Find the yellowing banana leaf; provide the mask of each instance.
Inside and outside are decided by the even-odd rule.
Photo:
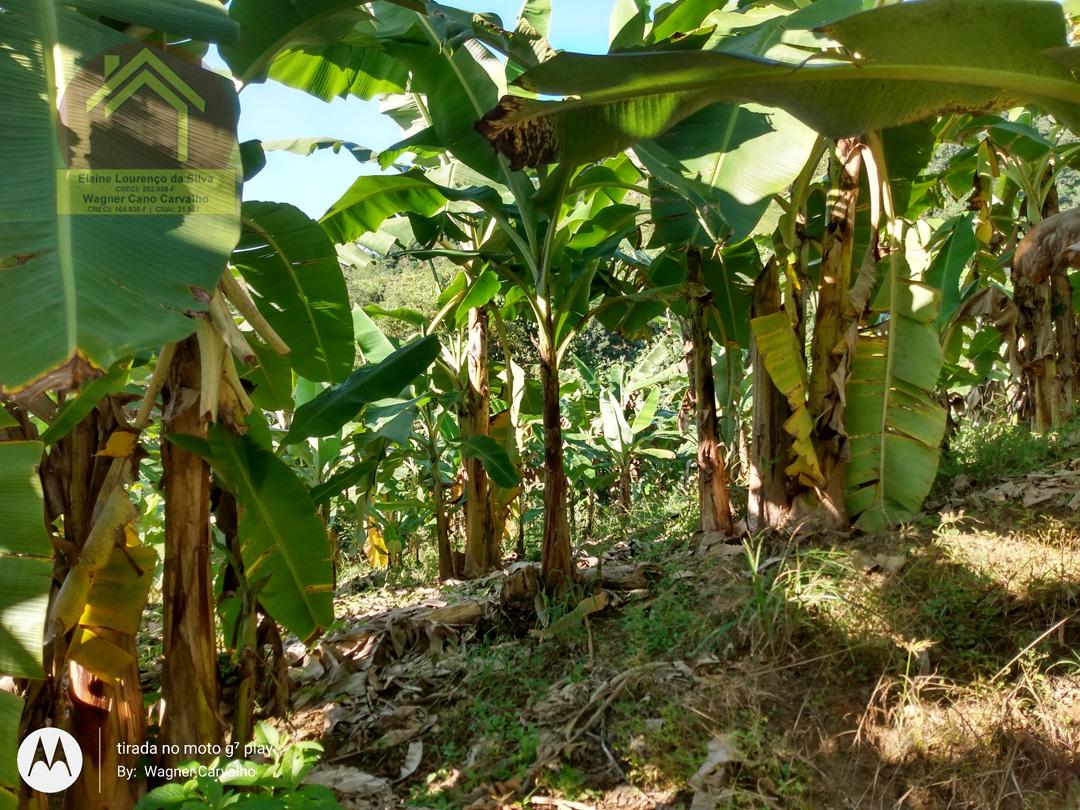
[[[798,477],[801,482],[809,486],[825,483],[811,437],[813,426],[806,402],[807,372],[795,335],[787,315],[781,312],[751,319],[751,329],[768,373],[777,389],[787,397],[792,413],[783,427],[794,439],[792,447],[794,459],[785,471],[790,477]]]
[[[114,549],[106,565],[94,574],[86,606],[79,620],[81,626],[93,628],[105,628],[134,636],[139,628],[142,612],[154,580],[157,553],[147,545],[133,548]]]
[[[108,683],[115,683],[128,671],[135,658],[130,651],[102,637],[88,628],[80,627],[75,634],[69,653],[71,659],[94,674],[98,678]]]
[[[389,554],[383,534],[379,527],[373,524],[367,528],[365,544],[363,550],[365,556],[372,567],[378,569],[386,569],[389,565]]]

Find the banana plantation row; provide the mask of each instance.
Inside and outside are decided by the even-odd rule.
[[[104,750],[65,796],[69,807],[131,807],[146,786],[115,775],[136,761],[116,747],[147,739],[135,635],[156,582],[165,613],[157,739],[167,746],[249,741],[256,707],[285,710],[289,693],[258,694],[286,632],[310,642],[334,622],[335,566],[345,531],[361,536],[373,565],[400,553],[401,526],[435,541],[442,579],[489,573],[536,516],[544,587],[558,592],[576,579],[570,511],[601,496],[628,510],[641,465],[693,459],[703,531],[734,537],[742,516],[751,531],[849,527],[872,532],[916,516],[930,491],[949,424],[991,407],[1047,432],[1074,414],[1078,340],[1070,266],[1080,251],[1080,216],[1059,210],[1080,166],[1080,89],[1070,16],[1075,4],[1014,0],[735,2],[616,2],[609,55],[590,56],[552,51],[548,0],[527,0],[515,25],[422,0],[209,3],[198,0],[2,0],[0,94],[10,123],[0,141],[7,193],[0,201],[0,512],[6,530],[0,544],[0,669],[14,681],[0,696],[0,742],[7,753],[25,731],[51,723],[69,729],[88,751]],[[73,77],[107,49],[146,46],[180,76],[195,65],[216,43],[232,74],[212,81],[231,106],[227,166],[246,181],[263,169],[267,152],[335,150],[372,165],[317,222],[286,201],[245,201],[239,213],[91,216],[66,208],[56,176],[81,148],[63,111]],[[383,152],[331,138],[235,143],[236,89],[270,78],[321,99],[377,97],[404,134]],[[401,255],[455,269],[430,313],[351,306],[341,266]],[[636,365],[601,373],[575,359],[575,340],[593,324],[653,346]],[[219,646],[236,662],[240,678],[230,718],[220,715]],[[0,806],[17,806],[17,776],[5,766]],[[729,465],[737,459],[748,497],[733,502]],[[535,345],[525,353],[508,335],[524,321]],[[454,553],[454,526],[461,525],[465,553]]]

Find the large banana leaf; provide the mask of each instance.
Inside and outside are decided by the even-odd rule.
[[[105,18],[117,20],[161,30],[173,35],[180,35],[208,42],[229,42],[235,38],[239,29],[235,22],[227,17],[225,8],[216,0],[118,0],[61,0],[62,4]]]
[[[434,183],[418,170],[398,175],[362,175],[323,216],[319,221],[337,244],[349,243],[377,229],[389,218],[399,214],[413,213],[429,218],[449,202],[470,202],[495,215],[502,215],[504,206],[498,192],[490,186],[451,188]]]
[[[352,311],[355,337],[365,362],[374,363],[380,362],[390,355],[394,350],[394,346],[382,331],[367,314],[363,309],[357,307]]]
[[[39,442],[6,442],[0,444],[0,540],[0,672],[16,677],[39,678],[44,676],[42,668],[42,644],[52,578],[52,547],[46,534],[42,488],[36,471],[45,446]]]
[[[246,575],[259,589],[259,600],[270,616],[303,640],[311,639],[333,622],[333,575],[326,529],[319,517],[306,487],[285,462],[250,438],[233,436],[226,428],[213,425],[205,441],[182,436],[168,437],[171,441],[204,457],[236,497],[240,510],[238,533]]]
[[[354,48],[342,42],[314,50],[291,50],[281,54],[272,62],[269,77],[283,84],[299,89],[328,102],[338,97],[354,96],[366,100],[384,94],[401,93],[407,88],[409,75],[407,68],[396,60],[375,48]]]
[[[365,233],[377,230],[384,220],[400,213],[407,212],[430,216],[440,210],[447,202],[438,187],[417,171],[399,175],[361,176],[324,215],[320,222],[335,242],[342,244],[355,240]]]
[[[337,71],[347,77],[365,48],[350,43],[335,51],[323,51],[355,35],[363,45],[375,46],[369,31],[357,31],[354,27],[374,19],[366,4],[350,0],[232,0],[229,12],[232,19],[239,23],[241,34],[237,41],[222,49],[222,53],[236,77],[244,83],[263,80],[278,54],[288,64],[293,57],[310,50],[314,58],[334,57],[336,68],[327,64],[321,68],[311,63],[301,67],[293,63],[284,68],[284,73],[303,83],[291,85],[311,92],[328,90],[325,79]],[[424,12],[432,4],[427,0],[385,0],[377,5],[393,5],[417,12]],[[375,70],[375,79],[382,79],[383,65]],[[371,70],[373,63],[365,62],[363,67]],[[322,75],[305,74],[312,69]],[[337,83],[339,76],[331,80]]]
[[[348,421],[355,418],[363,405],[397,395],[433,363],[440,350],[436,336],[427,336],[397,349],[380,362],[365,365],[355,371],[341,385],[327,389],[310,401],[297,408],[290,429],[282,440],[283,444],[292,444],[313,436],[327,436],[335,433]]]
[[[930,286],[906,279],[906,264],[901,260],[890,268],[889,293],[891,308],[887,337],[865,336],[859,339],[847,388],[846,429],[849,434],[852,457],[846,472],[846,505],[856,527],[870,532],[908,519],[918,512],[935,479],[947,413],[934,396],[943,358],[934,322],[938,319],[940,293]]]
[[[509,184],[510,179],[501,173],[498,158],[474,128],[475,121],[497,102],[501,89],[497,83],[504,69],[502,64],[483,46],[475,40],[456,45],[440,44],[431,20],[419,15],[420,22],[430,33],[433,41],[422,45],[388,45],[388,51],[411,69],[416,89],[425,93],[433,126],[440,142],[460,161],[489,178],[499,178]]]
[[[0,32],[0,107],[6,115],[0,150],[6,192],[0,199],[0,389],[10,394],[36,383],[38,388],[71,388],[135,351],[178,340],[193,331],[193,321],[184,313],[207,308],[196,291],[212,289],[239,232],[237,215],[59,215],[58,170],[66,168],[68,155],[57,148],[61,94],[82,66],[107,49],[136,43],[132,39],[61,3],[6,0]],[[103,1],[81,6],[123,20],[166,24],[207,34],[230,31],[231,24],[200,0],[141,3]],[[168,64],[182,75],[200,77],[200,95],[228,106],[227,118],[234,118],[235,94],[229,81],[175,60]],[[162,115],[163,139],[167,128],[175,141],[175,116]],[[239,153],[234,144],[228,168],[239,170]],[[225,128],[217,135],[235,139]],[[204,88],[214,88],[212,99]]]
[[[17,768],[17,755],[21,718],[23,710],[23,700],[18,696],[5,691],[0,693],[0,810],[15,810],[18,806],[18,792],[20,780]]]
[[[520,475],[514,466],[506,449],[492,438],[488,436],[479,435],[463,437],[460,442],[460,450],[463,459],[479,458],[488,474],[497,485],[504,488],[510,488],[516,486],[520,481]]]
[[[822,484],[824,479],[811,437],[813,425],[806,401],[807,379],[806,367],[787,313],[779,312],[755,318],[751,321],[752,332],[770,378],[775,386],[787,399],[792,412],[783,427],[793,438],[792,451],[795,457],[785,471],[790,476],[799,478],[806,485]]]
[[[711,106],[689,117],[655,140],[639,144],[634,151],[651,174],[681,192],[700,209],[712,209],[721,214],[728,232],[712,234],[714,238],[735,243],[747,237],[758,223],[774,195],[786,189],[800,173],[810,154],[817,136],[812,130],[788,114],[754,106],[725,103]]]
[[[840,137],[896,126],[958,109],[989,110],[1036,102],[1070,125],[1080,124],[1080,85],[1065,64],[1069,56],[1065,19],[1059,4],[1037,0],[924,0],[881,7],[829,23],[819,30],[844,49],[811,53],[802,65],[720,50],[629,53],[603,56],[561,54],[525,74],[516,82],[529,92],[570,97],[562,102],[507,96],[477,126],[516,167],[560,161],[588,162],[659,134],[704,107],[722,101],[751,102],[780,107],[827,136]],[[738,36],[724,42],[727,51],[737,51]]]
[[[938,325],[942,327],[947,324],[960,306],[962,298],[961,281],[963,272],[976,252],[978,245],[974,230],[973,217],[969,215],[955,217],[940,228],[934,239],[943,238],[936,255],[925,275],[926,282],[941,291],[942,301]]]
[[[632,428],[626,421],[623,407],[615,396],[609,391],[605,391],[600,395],[601,425],[604,439],[611,448],[620,453],[624,452],[632,445],[634,434]]]
[[[236,42],[222,49],[222,54],[236,77],[243,83],[264,79],[270,63],[279,52],[295,46],[330,44],[339,41],[352,25],[361,20],[370,19],[370,15],[353,0],[310,0],[304,3],[297,3],[292,0],[233,0],[229,14],[240,25],[241,35]]]
[[[245,202],[243,206],[243,234],[231,260],[256,292],[255,301],[260,311],[291,349],[289,359],[295,371],[311,381],[341,382],[351,371],[355,357],[352,318],[347,288],[334,246],[321,227],[293,206],[281,203]]]

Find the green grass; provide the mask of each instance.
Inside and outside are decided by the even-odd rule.
[[[942,455],[936,488],[946,488],[961,475],[969,476],[973,485],[982,485],[1004,478],[1021,475],[1058,460],[1076,455],[1076,445],[1080,435],[1080,419],[1062,426],[1057,432],[1036,435],[1025,425],[1004,421],[995,421],[984,425],[965,420],[957,431],[949,437],[946,448]]]

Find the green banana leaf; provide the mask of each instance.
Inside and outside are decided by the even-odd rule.
[[[232,0],[228,14],[240,27],[241,34],[237,41],[220,50],[235,76],[244,84],[265,79],[270,63],[279,52],[294,46],[336,43],[357,21],[370,19],[370,14],[358,6],[355,0],[311,0],[301,4],[288,0]]]
[[[246,335],[247,339],[259,364],[244,373],[242,377],[252,382],[256,388],[249,394],[255,406],[268,411],[292,411],[295,406],[293,395],[293,375],[289,360],[277,354],[274,350],[251,335]]]
[[[632,433],[636,437],[651,426],[656,416],[659,404],[660,392],[660,388],[651,388],[640,407],[635,413],[633,422],[630,425]]]
[[[18,793],[21,781],[17,769],[17,756],[21,719],[23,711],[23,700],[19,696],[6,692],[0,692],[0,810],[16,810],[19,804]]]
[[[890,268],[889,293],[891,308],[887,337],[867,336],[859,338],[847,388],[846,429],[849,434],[852,458],[846,468],[846,506],[856,528],[871,532],[909,519],[920,510],[936,476],[947,413],[934,397],[942,363],[942,353],[935,324],[940,312],[940,293],[934,288],[907,278],[907,264],[901,260]]]
[[[353,368],[355,349],[352,318],[346,283],[333,245],[322,228],[293,205],[279,203],[245,202],[243,206],[243,233],[231,260],[256,293],[254,297],[259,310],[291,349],[288,359],[297,373],[313,381],[341,382]]]
[[[366,362],[380,362],[393,352],[394,346],[374,322],[362,308],[356,307],[352,311],[355,338]]]
[[[747,237],[757,225],[774,195],[787,189],[801,171],[813,148],[818,134],[792,116],[758,106],[725,103],[711,106],[689,117],[655,140],[640,144],[633,149],[650,173],[694,201],[700,200],[699,209],[712,209],[720,214],[727,226],[726,232],[712,235],[734,244]]]
[[[489,269],[484,269],[470,286],[458,306],[455,316],[455,321],[459,327],[468,320],[470,309],[486,306],[495,296],[501,287],[501,282],[497,274]]]
[[[276,57],[270,66],[269,77],[287,86],[302,90],[324,101],[351,96],[368,100],[380,95],[404,92],[408,84],[409,74],[406,67],[377,48],[357,48],[341,42],[324,47],[288,50]]]
[[[42,441],[49,445],[54,444],[72,431],[98,404],[106,396],[118,393],[127,382],[131,363],[117,363],[108,373],[89,382],[79,391],[78,395],[66,401],[41,437]]]
[[[1059,4],[1037,0],[981,0],[976,9],[969,0],[926,0],[880,7],[828,23],[817,31],[844,49],[807,53],[801,65],[738,52],[739,35],[725,39],[724,50],[639,52],[608,55],[561,54],[521,76],[516,83],[530,93],[568,97],[562,102],[507,95],[477,126],[516,168],[556,162],[586,163],[656,136],[704,107],[720,102],[751,102],[781,108],[827,136],[842,137],[918,121],[946,111],[1003,109],[1035,102],[1070,126],[1080,123],[1080,85],[1065,63],[1070,59],[1065,19]]]
[[[335,243],[342,244],[353,241],[365,233],[377,230],[385,219],[408,211],[430,217],[446,205],[447,200],[438,187],[419,172],[410,172],[402,175],[361,176],[324,215],[320,221]]]
[[[396,350],[379,363],[364,365],[352,373],[341,385],[327,389],[297,408],[290,428],[282,441],[283,445],[293,444],[312,436],[327,436],[335,433],[347,422],[355,418],[363,405],[396,396],[431,365],[439,353],[439,342],[435,336],[428,336],[414,341]]]
[[[174,36],[180,35],[207,42],[228,42],[235,39],[239,31],[235,22],[229,19],[223,6],[215,0],[185,0],[181,3],[174,0],[61,0],[62,4],[104,18],[123,21],[164,31]]]
[[[230,17],[240,25],[241,36],[221,51],[234,74],[244,84],[266,80],[267,73],[281,73],[299,83],[290,85],[322,97],[351,75],[357,89],[366,88],[362,78],[366,76],[378,81],[386,79],[387,66],[361,58],[360,54],[378,45],[374,30],[365,25],[375,18],[365,4],[350,0],[307,0],[301,4],[294,0],[232,0],[229,9]],[[386,0],[385,4],[394,5],[411,12],[424,13],[439,5],[428,0]],[[306,55],[320,59],[334,56],[336,67],[293,61],[294,57]],[[336,50],[328,50],[358,31],[363,46],[342,46]],[[397,23],[404,23],[406,31],[413,23],[412,15],[402,15],[399,10]],[[392,21],[389,27],[396,33],[402,26]],[[279,68],[277,62],[279,58],[285,65]],[[463,14],[453,9],[446,9],[451,13]],[[391,73],[397,79],[401,73]]]
[[[460,439],[460,450],[463,459],[479,458],[488,474],[494,483],[503,488],[510,488],[516,486],[520,481],[520,476],[513,464],[504,446],[500,445],[496,440],[488,436],[467,436]]]
[[[45,447],[41,442],[0,442],[0,524],[5,528],[0,537],[0,672],[20,678],[42,678],[43,639],[50,591],[52,585],[53,551],[45,527],[42,489],[37,470]]]
[[[238,532],[246,575],[253,585],[259,583],[259,601],[273,619],[303,640],[310,640],[333,622],[333,574],[326,528],[318,516],[307,488],[283,460],[248,437],[235,437],[224,427],[212,425],[205,440],[182,436],[168,436],[170,441],[205,458],[236,498],[240,509]]]
[[[213,289],[239,232],[237,215],[60,215],[57,171],[66,168],[69,155],[57,148],[62,88],[69,88],[79,69],[105,50],[121,46],[138,47],[138,42],[63,3],[10,0],[4,3],[3,25],[4,51],[0,58],[0,102],[8,121],[0,142],[0,162],[5,168],[5,193],[0,201],[0,320],[5,327],[0,338],[0,388],[10,393],[29,387],[71,389],[129,354],[178,340],[194,331],[187,312],[206,310],[206,303],[192,291]],[[108,17],[210,36],[231,34],[234,26],[206,0],[83,2],[73,4]],[[200,71],[200,95],[209,99],[204,88],[213,88],[214,104],[228,105],[228,118],[234,118],[236,94],[227,79]],[[224,130],[218,134],[234,141],[228,169],[241,170],[234,134]],[[169,66],[194,76],[195,67],[175,59]]]
[[[601,394],[599,402],[601,413],[601,425],[604,439],[616,452],[622,452],[629,448],[633,442],[634,434],[630,424],[626,421],[623,408],[618,399],[609,391],[605,391]]]
[[[257,141],[265,152],[276,151],[281,151],[308,157],[318,151],[330,149],[335,155],[344,152],[351,155],[360,163],[367,163],[376,158],[376,153],[360,144],[327,137],[303,137],[298,138]]]
[[[959,308],[962,300],[961,283],[962,275],[979,246],[974,231],[973,215],[954,217],[940,228],[934,238],[943,237],[944,241],[940,246],[925,276],[925,282],[941,291],[942,297],[938,328],[944,328]]]

